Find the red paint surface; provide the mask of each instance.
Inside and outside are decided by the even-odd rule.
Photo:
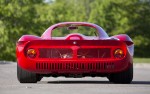
[[[82,22],[67,22],[65,23],[60,23],[52,26],[47,29],[41,37],[29,35],[25,35],[21,37],[17,43],[16,50],[17,61],[19,66],[24,69],[29,71],[43,74],[54,73],[106,73],[111,73],[120,72],[125,70],[133,63],[132,58],[133,60],[131,53],[134,53],[128,50],[128,46],[130,46],[130,50],[135,48],[131,48],[131,45],[133,45],[131,38],[124,34],[125,35],[116,35],[118,36],[109,37],[107,36],[105,31],[98,26],[94,24]],[[59,26],[63,26],[65,24],[84,24],[82,25],[93,27],[97,29],[100,35],[98,36],[99,38],[94,40],[93,39],[88,39],[85,37],[79,34],[73,34],[66,37],[65,36],[63,40],[52,40],[51,36],[50,36],[53,29]],[[51,58],[51,55],[49,55],[51,50],[44,50],[40,51],[39,49],[69,49],[72,51],[67,51],[58,50],[62,53],[63,58]],[[108,48],[109,50],[110,51],[100,50],[90,50],[94,52],[89,52],[92,54],[88,54],[79,56],[81,51],[78,50],[83,49],[102,49],[104,48]],[[124,53],[124,57],[122,58],[115,58],[113,54],[116,49],[118,49],[118,48],[122,49]],[[26,54],[27,50],[31,48],[35,49],[37,53],[36,57],[34,58],[29,58]],[[58,56],[59,56],[58,52],[54,50],[53,54],[54,53]],[[64,58],[67,56],[63,56],[64,55],[69,55],[72,57],[70,58]],[[84,53],[88,52],[88,50],[83,50]],[[100,51],[99,53],[95,52],[93,51]],[[92,56],[94,57],[89,57]]]

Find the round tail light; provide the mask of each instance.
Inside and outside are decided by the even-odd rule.
[[[114,57],[117,58],[123,58],[124,57],[124,53],[123,50],[119,49],[116,49],[114,52]]]
[[[36,50],[34,49],[28,49],[27,52],[27,56],[31,58],[35,58],[37,53],[36,54]]]

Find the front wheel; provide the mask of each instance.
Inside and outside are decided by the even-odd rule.
[[[133,76],[133,63],[127,70],[119,73],[111,74],[108,76],[109,81],[115,83],[119,83],[128,84],[132,82]]]
[[[35,73],[32,73],[22,69],[22,67],[21,69],[17,63],[17,77],[20,83],[38,83],[36,82],[41,80],[41,79],[39,75]]]

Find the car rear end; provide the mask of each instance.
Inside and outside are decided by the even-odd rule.
[[[129,68],[132,64],[132,58],[129,53],[125,43],[120,41],[114,40],[33,40],[33,41],[18,43],[17,50],[17,59],[19,66],[25,70],[41,74],[54,74],[60,76],[58,75],[67,74],[93,74],[97,75],[102,74],[107,74],[120,72],[125,70]]]

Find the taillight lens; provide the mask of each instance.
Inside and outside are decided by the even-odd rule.
[[[114,52],[114,57],[117,58],[123,58],[124,57],[124,53],[122,49],[116,49]]]
[[[27,52],[27,56],[31,58],[35,58],[37,53],[36,54],[36,50],[34,49],[28,49]]]

